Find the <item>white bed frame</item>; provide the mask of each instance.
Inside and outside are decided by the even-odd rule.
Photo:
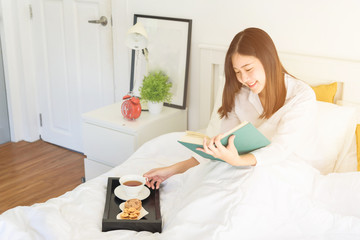
[[[288,72],[313,86],[334,82],[338,82],[338,92],[335,98],[335,103],[341,105],[349,105],[358,107],[360,110],[360,60],[345,59],[341,59],[284,52],[279,52],[279,56],[283,65]],[[228,47],[202,44],[199,45],[200,51],[200,117],[199,122],[200,128],[206,128],[212,113],[216,91],[222,83],[225,55]]]

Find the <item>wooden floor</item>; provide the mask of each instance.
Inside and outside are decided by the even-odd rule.
[[[39,140],[31,143],[23,141],[15,143],[10,142],[0,145],[0,214],[7,210],[16,206],[26,206],[45,201],[51,198],[59,196],[81,184],[84,173],[84,165],[83,163],[84,155]]]

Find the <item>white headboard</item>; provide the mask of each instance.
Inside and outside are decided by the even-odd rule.
[[[335,100],[337,104],[344,105],[351,105],[360,106],[360,60],[339,59],[326,57],[313,56],[293,53],[279,52],[279,56],[283,65],[287,71],[296,77],[314,86],[327,83],[338,82],[338,93]],[[227,47],[202,44],[199,45],[200,51],[200,128],[206,128],[210,118],[213,109],[215,96],[220,84],[223,77],[224,63]]]

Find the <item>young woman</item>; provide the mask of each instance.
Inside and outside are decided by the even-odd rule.
[[[221,132],[225,132],[246,120],[250,122],[272,141],[268,146],[243,155],[238,155],[233,143],[235,135],[230,137],[228,146],[223,146],[220,142],[222,135],[217,135],[209,141],[204,140],[203,146],[201,150],[234,166],[251,166],[278,163],[287,159],[302,159],[310,162],[315,155],[315,145],[312,141],[311,135],[313,131],[316,114],[316,98],[314,93],[308,85],[288,74],[280,62],[275,45],[269,35],[261,29],[255,28],[248,28],[237,34],[233,39],[226,54],[225,63],[225,84],[222,99],[222,106],[217,110],[222,120]],[[161,182],[176,174],[184,172],[202,162],[207,161],[196,155],[187,160],[162,168],[153,169],[143,175],[148,178],[147,186],[154,188],[159,188]]]

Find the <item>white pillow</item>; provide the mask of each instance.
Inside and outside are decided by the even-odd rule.
[[[339,173],[348,172],[353,172],[357,171],[357,164],[358,166],[357,157],[357,151],[356,138],[356,134],[354,133],[352,138],[350,146],[348,150],[341,159],[338,159],[335,164],[333,172]]]
[[[358,162],[357,157],[357,148],[356,133],[354,133],[352,139],[350,147],[347,153],[346,153],[344,157],[341,161],[337,161],[334,170],[334,172],[346,172],[357,171]],[[350,106],[356,108],[356,120],[357,124],[360,123],[360,108],[359,104],[351,102],[340,100],[341,101],[337,101],[337,104],[341,106]]]
[[[317,125],[317,130],[315,135],[317,138],[317,147],[320,158],[310,164],[317,168],[322,174],[327,174],[335,171],[335,166],[347,161],[346,156],[350,149],[355,132],[357,120],[357,116],[356,109],[353,107],[335,105],[330,103],[317,101],[318,108]]]

